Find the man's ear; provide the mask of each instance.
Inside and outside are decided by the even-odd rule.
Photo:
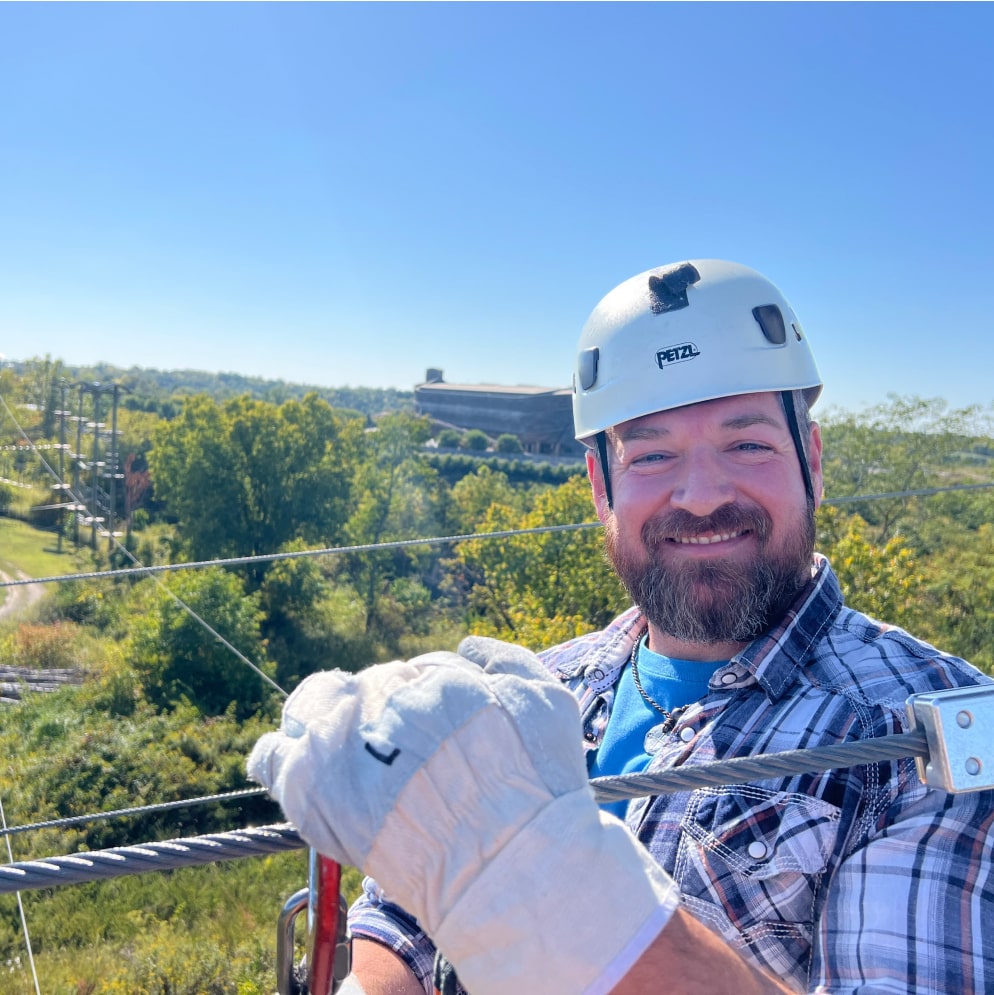
[[[588,477],[591,487],[593,500],[598,518],[602,524],[606,523],[611,513],[607,497],[602,470],[599,460],[593,450],[588,450],[586,454],[586,464]]]
[[[824,480],[822,458],[822,440],[820,432],[820,427],[817,422],[812,422],[807,456],[814,497],[815,507],[818,508],[822,502],[824,494]]]

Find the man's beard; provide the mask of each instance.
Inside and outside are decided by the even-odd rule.
[[[621,547],[613,519],[605,530],[606,553],[630,596],[653,626],[678,640],[697,643],[749,642],[771,629],[780,620],[810,576],[815,537],[813,502],[809,500],[806,515],[785,533],[778,549],[770,549],[773,522],[764,509],[723,506],[706,519],[678,510],[650,520],[641,528],[641,546],[635,550]],[[689,559],[674,563],[662,548],[670,538],[740,532],[746,528],[752,531],[760,549],[748,563],[718,555],[713,559]]]

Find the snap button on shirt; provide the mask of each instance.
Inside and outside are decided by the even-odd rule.
[[[748,845],[747,851],[750,857],[755,860],[760,860],[764,859],[768,856],[769,850],[768,846],[763,842],[759,840],[755,840]]]
[[[694,739],[696,734],[693,728],[689,727],[684,727],[679,734],[679,738],[685,743],[687,743]]]
[[[720,681],[721,685],[730,685],[736,682],[738,678],[736,674],[731,672],[727,672],[721,676]]]
[[[644,738],[644,748],[646,753],[650,756],[655,755],[661,748],[666,738],[665,725],[661,723],[651,728],[646,734]]]

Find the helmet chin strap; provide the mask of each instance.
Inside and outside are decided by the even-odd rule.
[[[810,502],[815,503],[815,498],[812,480],[805,447],[802,440],[795,408],[793,391],[786,390],[780,392],[781,403],[789,431],[795,447],[799,460],[806,493]],[[606,432],[596,433],[595,443],[602,474],[608,508],[613,511],[613,495],[610,476]]]
[[[815,498],[810,470],[805,447],[802,440],[796,413],[793,391],[785,390],[780,392],[780,397],[788,427],[798,455],[807,496],[810,502],[815,503]]]
[[[613,510],[613,496],[610,478],[607,445],[607,439],[606,432],[602,431],[595,435],[595,442],[602,473],[606,498],[609,510]]]

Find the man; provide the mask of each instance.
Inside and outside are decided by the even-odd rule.
[[[434,939],[473,995],[517,989],[538,992],[968,992],[994,991],[994,881],[990,860],[994,815],[991,792],[953,795],[922,786],[910,759],[654,797],[599,813],[577,779],[875,738],[906,730],[905,699],[915,693],[991,682],[967,664],[845,607],[830,565],[814,553],[814,512],[822,493],[821,434],[807,413],[822,387],[800,323],[781,293],[758,273],[734,264],[702,259],[643,273],[612,291],[594,310],[581,336],[574,376],[575,434],[591,448],[586,463],[609,557],[636,605],[605,629],[543,653],[541,662],[560,684],[544,683],[524,651],[487,641],[466,641],[459,659],[445,653],[368,670],[359,679],[318,675],[289,702],[283,736],[261,741],[250,766],[313,844],[378,876],[352,911],[358,991],[429,992]],[[565,685],[579,702],[580,718],[557,696]],[[566,740],[581,732],[586,763]]]

